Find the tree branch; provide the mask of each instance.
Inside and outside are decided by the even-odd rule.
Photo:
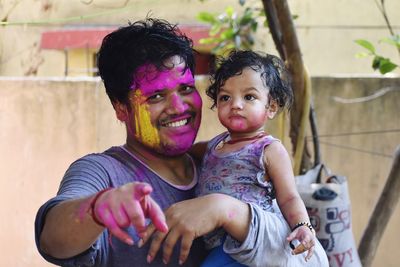
[[[390,172],[382,192],[372,214],[371,214],[369,222],[364,232],[359,245],[358,251],[362,265],[362,266],[367,267],[371,266],[381,238],[392,215],[400,198],[400,145],[395,152],[394,158]]]
[[[273,3],[273,0],[263,0],[262,2],[264,7],[265,13],[267,19],[270,32],[274,42],[276,48],[281,58],[285,61],[287,57],[284,49],[285,47],[282,38],[281,27],[280,27],[275,7]]]

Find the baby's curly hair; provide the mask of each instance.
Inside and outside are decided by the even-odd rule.
[[[279,111],[285,108],[290,109],[294,98],[291,86],[291,81],[289,73],[284,65],[283,61],[278,57],[268,54],[264,54],[246,50],[232,50],[227,58],[221,57],[217,58],[217,68],[214,73],[211,74],[211,84],[206,91],[206,93],[213,101],[212,109],[217,105],[217,98],[220,88],[224,86],[225,82],[230,78],[242,74],[244,68],[250,68],[257,72],[259,72],[265,87],[269,89],[270,101],[275,100],[279,108]]]

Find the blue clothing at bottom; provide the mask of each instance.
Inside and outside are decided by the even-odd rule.
[[[239,263],[223,251],[223,244],[212,249],[209,254],[205,260],[201,265],[201,267],[242,267],[247,266]]]

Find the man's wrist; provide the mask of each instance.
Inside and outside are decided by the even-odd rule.
[[[226,226],[229,222],[228,217],[230,206],[231,206],[229,198],[227,195],[218,193],[213,193],[206,196],[206,199],[207,197],[209,203],[215,207],[214,209],[214,213],[216,225],[216,228],[221,228],[221,227],[225,229]]]
[[[250,220],[250,208],[248,204],[227,195],[220,195],[217,201],[223,204],[219,209],[221,215],[219,219],[221,227],[230,235],[235,239],[239,241],[243,241],[247,236],[249,228]]]

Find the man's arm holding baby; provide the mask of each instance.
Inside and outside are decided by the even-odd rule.
[[[169,230],[168,234],[158,232],[154,233],[148,256],[149,262],[153,259],[163,243],[163,259],[165,263],[169,262],[172,251],[177,242],[181,239],[181,250],[178,262],[183,263],[187,259],[193,240],[214,230],[221,227],[233,238],[241,242],[245,239],[249,230],[250,218],[250,210],[249,205],[225,194],[210,194],[193,199],[180,202],[173,205],[165,211],[166,218]],[[142,242],[146,243],[155,230],[151,224]]]

